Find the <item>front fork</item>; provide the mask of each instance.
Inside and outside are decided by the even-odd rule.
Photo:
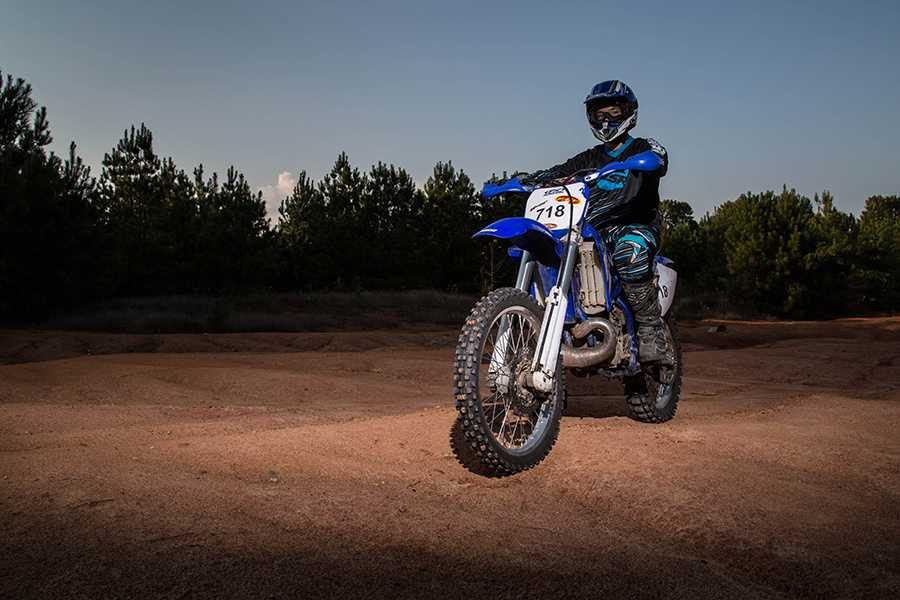
[[[506,316],[502,316],[497,337],[492,354],[492,359],[488,370],[490,379],[501,393],[507,393],[514,377],[512,370],[506,359],[506,355],[510,338],[513,333],[510,328],[510,319]],[[523,251],[516,280],[515,288],[528,292],[531,285],[536,264],[532,259],[528,251]]]
[[[568,294],[577,258],[577,251],[581,238],[580,227],[575,227],[570,233],[556,285],[552,288],[546,298],[544,315],[530,372],[523,383],[539,392],[548,393],[552,390],[557,366],[568,304]],[[511,334],[508,317],[502,317],[489,371],[491,378],[502,392],[506,392],[512,382],[513,374],[509,372],[504,359]],[[528,292],[533,280],[535,264],[526,250],[522,255],[515,288]]]
[[[577,258],[577,252],[581,238],[581,227],[574,227],[569,233],[565,255],[559,271],[557,282],[547,295],[543,320],[534,357],[531,366],[531,372],[526,382],[534,389],[547,394],[552,390],[556,373],[568,304],[568,295]]]

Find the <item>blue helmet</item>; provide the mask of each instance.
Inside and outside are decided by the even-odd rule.
[[[612,142],[633,128],[637,124],[638,104],[636,96],[629,86],[620,80],[610,80],[595,84],[584,101],[587,119],[595,137],[604,143]],[[593,115],[597,108],[614,105],[620,107],[623,114],[614,121],[607,119],[600,121]]]

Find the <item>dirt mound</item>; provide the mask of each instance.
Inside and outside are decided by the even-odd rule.
[[[74,358],[0,366],[0,552],[0,596],[13,598],[110,597],[211,598],[342,597],[422,598],[449,597],[891,598],[900,595],[900,438],[900,352],[897,319],[790,325],[727,322],[723,333],[707,333],[709,323],[689,324],[683,404],[674,421],[658,427],[627,420],[618,384],[572,379],[570,406],[556,448],[538,468],[513,478],[489,481],[463,471],[449,452],[447,436],[454,414],[450,392],[453,332],[184,336],[144,337],[25,333],[5,346],[21,358],[67,353]],[[106,350],[150,348],[92,357],[75,340]]]
[[[453,346],[459,329],[408,326],[387,330],[279,333],[140,334],[84,332],[80,331],[0,330],[0,364],[31,362],[90,355],[128,353],[175,353],[344,351],[349,352],[378,349],[429,348]],[[827,338],[900,342],[900,316],[868,319],[843,319],[825,322],[807,321],[685,321],[680,324],[682,340],[688,350],[711,349],[732,349],[769,344],[794,339]]]
[[[269,333],[171,334],[126,334],[71,331],[46,331],[0,330],[0,365],[50,360],[88,355],[131,353],[162,353],[281,352],[339,351],[346,352],[364,351],[381,348],[444,347],[455,344],[457,333],[446,329],[440,330],[408,328],[388,331],[381,330],[354,332]]]

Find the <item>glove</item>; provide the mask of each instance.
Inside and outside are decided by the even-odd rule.
[[[517,172],[512,175],[510,179],[518,179],[522,184],[527,185],[532,185],[536,183],[532,178],[531,174],[524,172]]]

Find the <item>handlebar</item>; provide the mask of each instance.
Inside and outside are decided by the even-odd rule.
[[[623,161],[617,161],[611,162],[599,169],[593,169],[577,171],[562,179],[564,183],[571,179],[573,183],[579,180],[588,184],[612,172],[622,170],[647,171],[655,171],[663,165],[662,157],[653,152],[648,150],[630,157]],[[546,186],[547,183],[532,185],[527,185],[523,183],[516,177],[500,184],[485,184],[481,193],[486,199],[508,192],[530,192],[539,187]],[[576,176],[585,171],[590,171],[581,178]]]
[[[485,184],[482,191],[482,195],[487,198],[499,195],[503,193],[512,192],[531,192],[535,186],[528,186],[524,184],[517,178],[514,178],[500,184]]]

